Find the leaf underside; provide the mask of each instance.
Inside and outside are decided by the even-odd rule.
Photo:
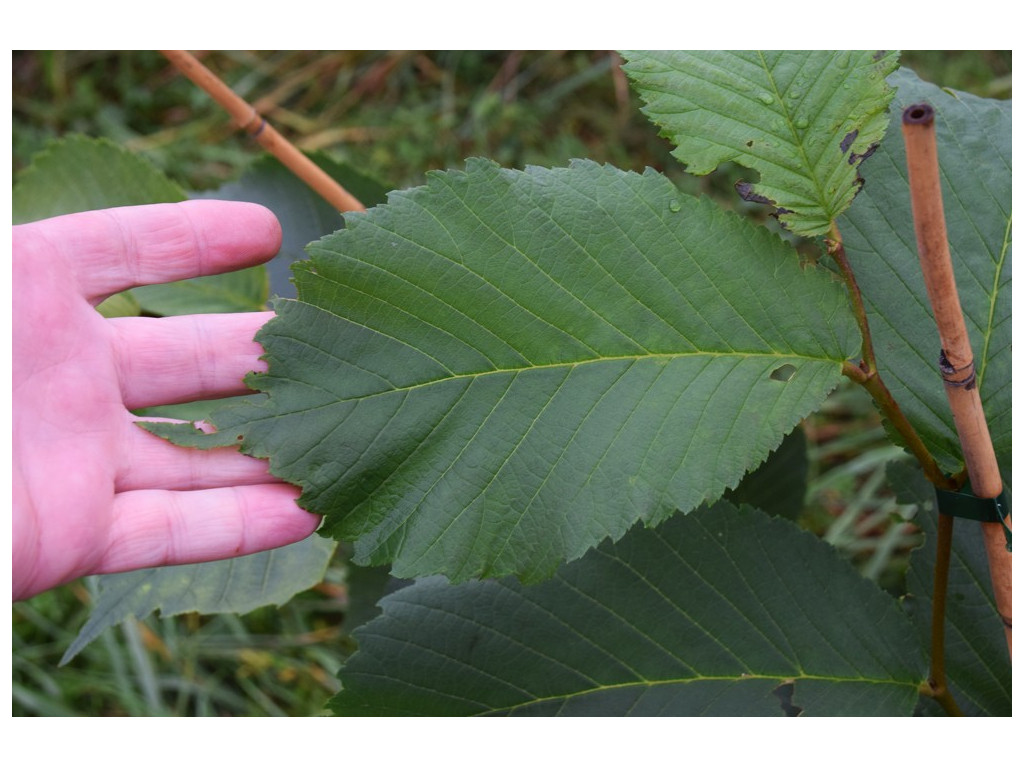
[[[451,585],[441,578],[425,579],[382,600],[383,615],[355,632],[360,649],[339,672],[343,690],[328,704],[339,715],[532,715],[536,716],[839,715],[907,716],[913,712],[925,664],[909,621],[891,598],[837,557],[829,546],[786,521],[722,502],[651,529],[635,528],[616,544],[608,543],[560,569],[552,580],[529,587],[511,579]]]
[[[905,150],[899,123],[904,107],[926,101],[936,110],[935,128],[947,232],[960,301],[974,354],[978,385],[997,458],[1008,469],[1012,449],[1011,290],[1011,103],[943,89],[922,81],[909,70],[901,70],[889,79],[899,89],[892,107],[893,128],[877,152],[863,167],[868,180],[862,195],[838,223],[848,255],[865,299],[880,371],[899,404],[943,467],[952,473],[962,467],[962,452],[937,364],[941,345],[921,273],[910,202]]]
[[[793,250],[775,236],[705,201],[681,196],[667,179],[651,171],[641,175],[582,161],[561,169],[506,170],[476,159],[464,171],[432,174],[427,186],[391,195],[389,204],[349,218],[345,229],[309,248],[312,260],[295,269],[299,300],[277,302],[278,316],[260,332],[270,371],[249,381],[270,396],[260,405],[227,410],[212,416],[220,434],[207,438],[153,425],[152,430],[189,444],[242,442],[243,450],[270,458],[273,473],[303,487],[302,506],[325,515],[324,533],[356,541],[357,563],[393,563],[397,577],[444,573],[455,579],[515,573],[536,580],[608,537],[617,539],[638,519],[652,524],[718,496],[763,459],[839,380],[841,364],[859,343],[842,289],[824,270],[801,267]]]
[[[99,577],[100,591],[87,622],[63,656],[61,664],[68,662],[106,629],[130,618],[143,619],[158,609],[163,617],[194,611],[205,614],[224,613],[243,614],[265,605],[283,605],[299,591],[312,587],[321,581],[336,544],[319,537],[309,538],[284,547],[221,561],[146,569]]]
[[[781,222],[795,233],[807,236],[827,233],[833,220],[848,207],[862,185],[856,168],[882,138],[887,125],[886,107],[893,94],[884,79],[897,65],[896,53],[876,51],[626,51],[624,67],[646,104],[643,111],[677,147],[672,153],[695,175],[705,175],[729,160],[760,173],[760,183],[737,185],[744,199],[775,206]]]

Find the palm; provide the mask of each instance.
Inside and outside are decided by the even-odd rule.
[[[16,228],[14,238],[14,596],[19,599],[85,574],[223,558],[290,543],[311,533],[317,519],[295,508],[296,489],[273,481],[264,463],[227,449],[201,453],[172,446],[136,427],[130,408],[243,393],[242,375],[261,366],[252,336],[270,314],[104,319],[92,307],[107,295],[135,284],[164,281],[241,267],[271,257],[279,245],[280,230],[268,212],[253,205],[200,202],[80,214]]]

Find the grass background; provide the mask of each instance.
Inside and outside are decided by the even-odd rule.
[[[467,156],[488,156],[507,166],[563,165],[572,157],[585,157],[638,171],[649,165],[668,174],[684,191],[714,195],[723,205],[763,218],[760,207],[740,201],[732,188],[741,171],[730,166],[702,179],[686,175],[670,155],[670,147],[639,112],[639,103],[610,52],[269,52],[201,52],[202,60],[302,150],[324,150],[394,189],[421,183],[427,170],[460,166]],[[56,664],[87,618],[91,597],[88,579],[12,605],[12,706],[14,715],[316,715],[337,686],[334,673],[353,648],[346,626],[360,607],[349,603],[345,558],[339,556],[322,584],[279,608],[264,608],[246,615],[186,616],[126,623],[106,633],[64,668]],[[225,114],[154,51],[13,52],[13,165],[15,176],[48,141],[71,132],[109,138],[145,156],[188,190],[207,190],[237,178],[260,150],[235,129]],[[869,576],[898,591],[907,554],[918,538],[913,526],[902,521],[914,510],[897,507],[882,483],[885,464],[902,454],[886,441],[871,405],[860,391],[844,386],[806,426],[811,471],[803,523],[840,548]],[[901,62],[934,83],[994,98],[1011,97],[1011,52],[904,52]]]

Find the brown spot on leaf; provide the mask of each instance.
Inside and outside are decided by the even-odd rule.
[[[769,205],[775,205],[774,201],[753,191],[753,184],[743,181],[736,181],[735,188],[742,199],[749,202],[759,203]]]
[[[878,148],[878,143],[873,143],[862,153],[851,153],[848,160],[849,164],[853,165],[853,164],[861,162],[871,156]]]
[[[843,153],[847,152],[857,137],[859,132],[858,129],[855,129],[848,133],[840,143],[840,148]]]

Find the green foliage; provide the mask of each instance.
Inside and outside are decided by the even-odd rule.
[[[807,235],[825,234],[836,217],[850,205],[863,182],[856,169],[881,139],[888,123],[885,109],[893,93],[884,79],[898,64],[892,52],[810,51],[627,52],[625,69],[647,103],[644,111],[676,146],[673,153],[693,174],[704,175],[728,160],[760,172],[761,183],[736,186],[745,199],[774,205],[781,221],[796,234]]]
[[[383,599],[383,615],[355,633],[361,649],[340,673],[343,689],[329,704],[336,713],[351,715],[663,715],[908,715],[914,709],[923,659],[907,620],[893,600],[848,567],[838,567],[830,547],[786,521],[722,502],[713,507],[673,518],[656,529],[635,528],[617,544],[605,543],[540,585],[525,586],[511,579],[451,586],[442,579],[424,579]]]
[[[737,487],[726,492],[723,497],[737,506],[743,504],[758,505],[761,510],[770,514],[797,520],[803,512],[808,486],[809,463],[807,453],[807,440],[803,429],[797,428],[785,437],[781,444],[764,463],[748,473]]]
[[[926,100],[936,109],[936,130],[946,223],[960,301],[975,357],[979,387],[997,458],[1008,468],[1012,444],[1011,425],[1011,103],[989,100],[927,84],[905,70],[890,78],[898,88],[892,118],[895,123],[906,106]],[[949,472],[962,468],[962,455],[944,390],[934,385],[940,343],[920,272],[907,187],[905,150],[897,122],[870,161],[870,181],[852,209],[838,220],[840,230],[867,307],[880,368],[888,386],[931,450]]]
[[[178,202],[187,198],[180,188],[146,160],[106,140],[96,140],[73,134],[50,144],[33,158],[32,164],[20,174],[12,194],[13,223],[17,224],[75,212],[137,204],[141,200],[149,203]]]
[[[194,611],[205,614],[224,613],[246,613],[265,605],[282,605],[300,591],[320,583],[335,548],[334,543],[314,536],[288,546],[223,561],[147,569],[99,578],[99,593],[89,620],[66,652],[60,663],[67,663],[105,630],[130,618],[141,619],[158,609],[164,617]]]
[[[97,578],[99,594],[93,614],[60,660],[65,665],[103,631],[132,617],[141,619],[158,610],[166,616],[195,611],[206,613],[247,613],[262,605],[279,604],[320,582],[335,548],[333,542],[313,539],[271,552],[218,562],[152,569]],[[115,206],[175,202],[186,199],[173,183],[149,163],[107,141],[72,135],[54,144],[38,156],[18,180],[13,193],[16,221],[29,221],[50,216]],[[146,313],[160,315],[265,310],[268,284],[266,267],[261,266],[227,274],[132,289],[109,299],[100,308],[106,316]],[[284,241],[277,271],[287,270],[299,239],[303,244],[335,229],[341,217],[274,160],[263,158],[245,175],[245,187],[231,186],[215,197],[260,202],[274,210],[282,226]],[[214,409],[242,398],[145,409],[145,415],[194,420],[205,418]],[[340,163],[326,166],[335,177],[358,183],[363,194],[376,192],[373,183]],[[293,252],[283,251],[290,243]]]
[[[211,417],[223,435],[244,434],[243,449],[271,459],[273,473],[305,488],[299,504],[326,516],[322,532],[356,541],[357,562],[393,562],[398,577],[445,573],[456,579],[514,573],[534,581],[608,537],[619,538],[637,519],[653,524],[721,495],[764,458],[839,383],[841,362],[856,350],[859,340],[841,288],[824,270],[803,267],[785,242],[707,202],[680,195],[666,179],[650,171],[642,176],[586,162],[555,170],[504,171],[487,162],[471,161],[465,173],[435,174],[425,188],[392,195],[388,205],[349,219],[346,229],[311,247],[312,261],[295,268],[300,301],[277,303],[278,317],[259,333],[273,371],[249,383],[269,393],[268,401]]]
[[[303,486],[302,505],[327,515],[323,533],[354,542],[355,559],[385,568],[348,568],[351,616],[359,648],[338,674],[343,688],[330,704],[338,714],[614,714],[901,715],[937,712],[918,692],[926,681],[931,550],[915,551],[902,604],[860,575],[825,542],[841,538],[831,525],[823,541],[753,507],[803,521],[804,497],[841,476],[851,498],[835,523],[849,523],[901,452],[889,443],[808,486],[807,441],[794,427],[821,405],[861,343],[843,286],[832,272],[821,242],[795,236],[841,232],[865,295],[883,373],[914,426],[949,470],[961,462],[932,360],[934,331],[919,288],[897,128],[900,106],[925,97],[936,104],[953,248],[997,449],[1008,466],[1010,451],[1009,106],[935,88],[896,67],[896,56],[849,52],[701,54],[630,53],[626,69],[679,158],[698,174],[731,162],[759,172],[761,181],[738,188],[748,201],[769,200],[790,232],[785,240],[686,191],[715,185],[584,161],[514,172],[474,159],[463,170],[428,174],[426,186],[390,194],[387,203],[340,222],[269,160],[216,195],[267,202],[300,223],[277,264],[295,262],[299,243],[322,237],[294,268],[296,297],[275,301],[278,317],[261,332],[270,372],[250,379],[266,395],[217,405],[213,436],[184,425],[155,424],[151,430],[187,446],[229,445],[269,459],[276,475]],[[977,542],[955,543],[948,669],[957,699],[971,715],[1009,713],[1009,666]],[[312,540],[303,578],[285,576],[249,604],[246,586],[221,603],[188,593],[190,583],[215,591],[242,563],[212,564],[211,570],[104,577],[97,609],[73,650],[127,616],[195,610],[238,610],[283,600],[321,573],[331,543]],[[928,497],[901,460],[888,475],[902,502],[928,512]],[[609,70],[597,61],[548,91],[552,105]],[[507,101],[485,97],[474,103],[473,120],[507,119]],[[862,570],[875,578],[899,536],[886,538]],[[366,180],[364,201],[380,202],[382,190]],[[395,590],[393,575],[428,577]],[[399,83],[410,58],[389,60]],[[366,604],[386,592],[379,617]],[[272,292],[289,297],[279,276]]]
[[[342,227],[345,221],[335,209],[272,156],[266,155],[256,159],[237,181],[230,182],[212,191],[198,193],[192,197],[243,201],[261,204],[273,210],[282,224],[282,244],[278,255],[266,265],[272,295],[289,298],[296,296],[291,276],[291,264],[305,258],[305,249],[308,244]],[[368,207],[385,201],[387,189],[372,179],[323,153],[310,153],[310,159]]]
[[[1009,652],[1003,637],[1004,628],[996,610],[989,583],[988,562],[980,527],[967,520],[955,521],[946,612],[947,617],[946,646],[947,672],[956,700],[967,715],[984,715],[1006,717],[1012,714],[1011,685],[1012,672]],[[928,545],[935,534],[937,510],[933,490],[922,476],[905,465],[893,464],[889,471],[890,483],[902,501],[915,504],[918,510],[918,520],[926,535],[926,545],[915,550],[907,577],[907,594],[901,604],[914,621],[922,647],[928,642],[932,609],[931,587],[935,564],[935,548]],[[942,715],[941,709],[933,702],[923,700],[920,705],[925,714]]]
[[[186,199],[184,192],[149,162],[107,141],[90,139],[83,136],[70,136],[49,145],[18,178],[12,196],[14,224],[66,214],[129,205],[179,202]],[[205,276],[163,285],[142,286],[112,297],[99,310],[107,316],[148,313],[161,316],[213,312],[255,311],[265,308],[268,297],[266,267],[259,266],[226,274]]]

